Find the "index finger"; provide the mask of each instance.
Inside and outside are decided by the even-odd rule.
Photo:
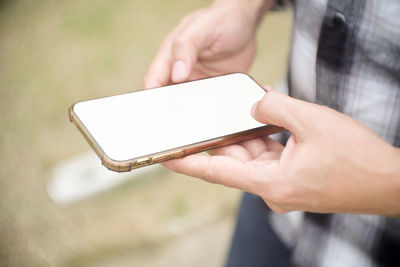
[[[220,155],[214,156],[208,156],[196,154],[177,159],[171,160],[163,164],[164,166],[173,171],[187,175],[199,178],[208,182],[220,184],[231,187],[248,191],[250,187],[249,171],[246,167],[246,165],[239,160],[235,158]]]
[[[163,43],[160,47],[155,58],[153,60],[145,76],[144,81],[144,88],[148,89],[149,88],[153,88],[162,86],[166,85],[170,83],[171,71],[171,46],[170,42],[171,36],[169,36]]]

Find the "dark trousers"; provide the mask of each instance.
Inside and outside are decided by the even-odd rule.
[[[267,213],[272,212],[260,197],[248,193],[244,193],[239,210],[236,226],[226,264],[226,267],[276,267],[291,266],[290,262],[291,252],[281,241],[272,228]]]

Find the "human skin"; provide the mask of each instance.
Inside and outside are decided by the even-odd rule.
[[[285,212],[296,210],[324,213],[339,212],[400,216],[400,150],[389,144],[363,125],[349,117],[334,110],[320,105],[304,102],[276,92],[268,87],[268,92],[263,99],[256,103],[251,112],[254,118],[262,123],[278,125],[290,131],[292,135],[285,147],[269,138],[260,138],[213,150],[210,156],[193,155],[167,162],[163,165],[174,171],[203,179],[209,182],[216,183],[236,188],[259,195],[274,211]],[[145,87],[153,87],[232,72],[246,72],[253,60],[255,49],[255,32],[261,15],[272,3],[259,1],[224,0],[215,2],[211,7],[194,12],[185,17],[166,39],[161,46],[145,78]],[[238,18],[232,24],[232,17]]]
[[[162,43],[144,79],[144,88],[152,88],[174,83],[237,72],[247,72],[253,60],[256,51],[255,32],[258,24],[264,11],[272,5],[272,1],[252,0],[221,0],[215,2],[209,7],[197,10],[185,16],[178,25],[166,38]]]

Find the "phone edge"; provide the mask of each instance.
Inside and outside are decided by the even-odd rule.
[[[267,125],[240,132],[184,146],[152,154],[146,155],[140,157],[122,161],[115,160],[109,157],[101,148],[95,139],[89,132],[74,111],[74,106],[79,103],[85,101],[81,101],[71,105],[68,110],[70,122],[73,122],[100,159],[103,165],[110,170],[118,172],[128,172],[138,168],[143,167],[194,154],[218,148],[224,146],[244,141],[285,131],[287,129],[273,125]],[[242,74],[247,76],[264,90],[264,88],[260,85],[249,75],[246,73],[238,72],[236,73],[229,73],[221,76],[236,74]],[[154,90],[158,88],[150,88]]]
[[[286,130],[281,127],[273,125],[267,125],[241,132],[200,142],[152,154],[146,155],[128,160],[122,161],[115,160],[107,156],[96,141],[76,115],[73,108],[76,103],[69,108],[69,117],[71,122],[73,122],[90,146],[95,152],[105,167],[113,171],[120,172],[128,172],[143,167],[164,162],[173,159],[179,158],[198,153],[215,149],[220,147],[245,141],[255,138],[266,136],[284,131]]]

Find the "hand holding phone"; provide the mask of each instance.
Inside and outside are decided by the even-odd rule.
[[[284,130],[279,127],[261,124],[251,117],[250,112],[252,105],[266,94],[262,87],[245,74],[236,73],[227,75],[135,92],[76,103],[70,109],[70,118],[76,125],[107,168],[116,171],[128,171],[141,167],[196,153],[278,132]]]

